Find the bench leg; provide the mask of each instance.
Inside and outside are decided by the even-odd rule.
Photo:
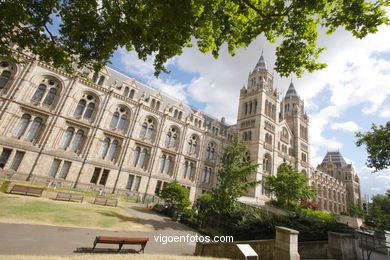
[[[95,239],[92,250],[93,252],[95,248],[97,243],[97,239]]]
[[[144,253],[144,249],[146,245],[146,243],[142,243],[144,244],[141,244],[141,248],[139,252],[143,251],[141,252]]]
[[[121,250],[124,243],[125,242],[123,242],[119,244],[119,247],[118,252]]]

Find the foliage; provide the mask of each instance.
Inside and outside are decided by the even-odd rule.
[[[347,211],[348,209],[348,215],[352,217],[363,217],[363,210],[361,206],[356,204],[352,204],[348,207]]]
[[[285,164],[278,168],[277,176],[270,175],[264,178],[263,181],[265,185],[266,190],[275,194],[278,202],[284,207],[288,207],[293,204],[295,204],[305,199],[310,199],[315,197],[318,191],[309,186],[308,182],[308,178],[304,176],[293,167],[293,166]]]
[[[316,218],[323,221],[330,222],[336,222],[337,220],[335,216],[334,215],[323,211],[310,209],[309,208],[307,209],[302,209],[301,212],[306,215],[309,216]]]
[[[366,150],[368,154],[368,158],[366,164],[369,167],[375,169],[374,172],[388,168],[390,165],[390,121],[388,121],[385,126],[372,124],[372,132],[369,131],[365,133],[357,132],[356,136],[358,139],[355,144],[359,147],[364,144],[366,146]]]
[[[170,182],[166,187],[165,186],[161,192],[161,197],[167,201],[165,202],[167,202],[182,209],[191,205],[191,203],[189,199],[189,194],[188,190],[180,185],[177,181]]]
[[[386,194],[384,195],[379,194],[372,197],[372,202],[369,208],[368,215],[367,213],[366,219],[366,223],[373,227],[377,229],[384,230],[390,230],[390,223],[389,218],[390,220],[390,189],[388,189]]]
[[[234,56],[236,49],[246,47],[258,36],[262,35],[271,43],[282,40],[276,50],[277,57],[275,70],[283,77],[295,72],[299,77],[305,69],[310,72],[326,67],[316,60],[325,48],[317,46],[318,28],[324,28],[329,35],[341,26],[358,38],[363,38],[369,33],[375,33],[380,25],[388,23],[384,7],[390,5],[387,0],[368,1],[364,0],[330,0],[304,1],[264,0],[260,1],[248,0],[234,0],[230,1],[218,0],[171,0],[167,1],[151,0],[92,1],[74,0],[43,0],[39,1],[11,0],[0,2],[1,31],[0,56],[13,57],[6,46],[10,42],[18,44],[21,48],[28,49],[42,59],[56,66],[72,69],[71,62],[77,62],[79,67],[87,66],[98,70],[107,63],[115,50],[120,47],[136,51],[141,59],[146,60],[149,55],[155,55],[154,66],[156,75],[165,70],[164,65],[168,59],[181,54],[184,47],[191,47],[191,40],[196,41],[199,50],[205,53],[210,51],[216,59],[222,45],[227,44],[229,52]]]
[[[301,208],[307,209],[318,210],[320,209],[320,205],[319,204],[314,202],[315,201],[306,200],[302,200],[301,203]]]
[[[253,161],[244,158],[248,148],[242,144],[238,136],[236,136],[231,144],[225,147],[221,160],[221,164],[218,170],[218,185],[211,193],[213,209],[220,214],[223,214],[231,211],[236,204],[238,198],[246,193],[249,188],[255,186],[259,182],[248,180],[251,174],[256,172],[258,165],[253,163]]]

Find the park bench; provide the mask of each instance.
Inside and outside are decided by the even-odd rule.
[[[30,186],[18,185],[13,185],[9,193],[14,193],[26,195],[30,195],[41,196],[43,192],[44,188],[34,187]]]
[[[109,198],[98,196],[96,197],[95,198],[93,204],[101,205],[106,206],[111,206],[116,207],[118,202],[118,200],[116,199]]]
[[[118,253],[122,248],[122,246],[126,244],[137,245],[141,245],[141,249],[137,252],[143,252],[144,254],[144,249],[149,239],[150,238],[135,238],[119,237],[99,236],[98,235],[95,239],[92,250],[93,251],[98,243],[111,244],[118,244],[119,246]]]
[[[84,198],[84,195],[79,194],[75,193],[59,192],[58,192],[56,196],[55,200],[74,201],[80,201],[80,203],[82,203]]]

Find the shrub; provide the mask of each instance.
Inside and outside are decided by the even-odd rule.
[[[336,217],[332,214],[325,212],[317,210],[309,209],[302,209],[301,211],[304,215],[313,217],[320,220],[327,222],[335,222],[337,221]]]

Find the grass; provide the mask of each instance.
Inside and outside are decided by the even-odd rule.
[[[185,256],[163,255],[137,254],[124,254],[120,255],[116,254],[86,254],[84,255],[69,255],[65,256],[55,255],[0,255],[0,260],[4,259],[5,260],[63,260],[67,259],[74,260],[131,260],[179,260],[183,259],[194,260],[227,260],[227,258],[202,257],[196,256]]]
[[[116,231],[150,231],[150,228],[142,224],[135,218],[134,218],[120,206],[116,208],[96,205],[85,202],[79,203],[59,201],[55,201],[48,198],[37,198],[35,197],[0,193],[0,222],[13,223],[40,224],[73,227],[79,227],[99,229],[104,229]]]

